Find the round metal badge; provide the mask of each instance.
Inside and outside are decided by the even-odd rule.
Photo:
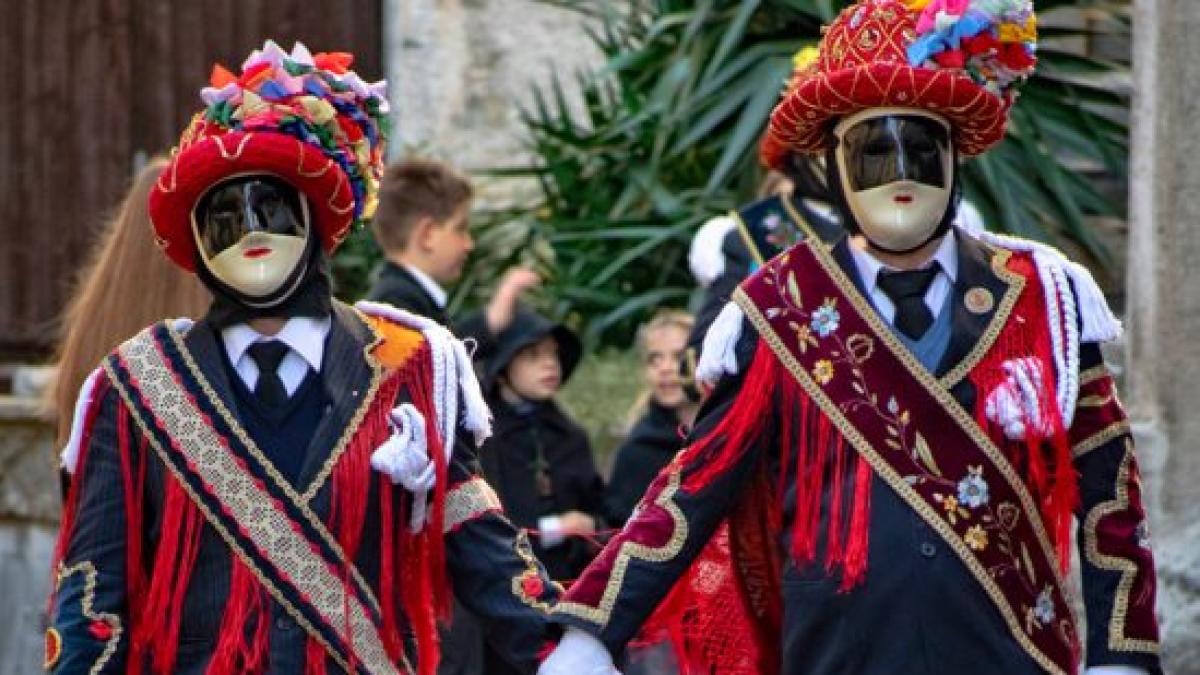
[[[964,301],[966,308],[971,312],[975,314],[984,314],[991,311],[994,308],[995,302],[992,292],[985,288],[981,287],[974,287],[965,294]]]

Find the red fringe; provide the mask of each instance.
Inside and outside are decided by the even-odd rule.
[[[695,467],[684,480],[683,489],[694,492],[730,470],[759,437],[763,429],[763,414],[774,407],[773,398],[776,386],[790,376],[783,369],[765,341],[760,341],[748,372],[733,406],[713,430],[684,451],[681,460],[688,468]]]
[[[993,346],[969,376],[977,392],[975,416],[979,424],[1006,454],[1026,482],[1038,505],[1052,541],[1061,571],[1065,574],[1071,565],[1070,536],[1074,512],[1078,502],[1078,482],[1071,455],[1070,444],[1056,397],[1057,379],[1042,286],[1031,259],[1014,256],[1012,266],[1027,279],[1027,285],[1013,311],[1014,320],[1009,322]],[[1002,429],[986,418],[985,409],[988,394],[1006,381],[1007,376],[1002,367],[1006,360],[1030,355],[1042,363],[1044,380],[1039,402],[1040,409],[1045,412],[1052,431],[1048,440],[1034,435],[1022,442],[1008,440]],[[1034,429],[1033,420],[1025,419],[1026,428]]]
[[[73,535],[79,506],[80,485],[86,473],[86,464],[95,423],[103,400],[111,387],[111,383],[106,376],[98,377],[90,393],[91,403],[85,411],[79,453],[74,472],[69,483],[66,499],[63,507],[59,533],[52,559],[51,574],[56,576],[59,564],[64,560],[69,543]],[[52,610],[56,594],[52,591],[48,598],[47,613]],[[57,585],[56,580],[52,578],[50,588],[55,589]]]
[[[225,608],[213,657],[206,671],[207,675],[225,675],[235,673],[258,673],[266,670],[269,642],[269,603],[264,591],[253,574],[240,559],[234,557],[231,568],[229,601]],[[247,641],[247,627],[252,620],[254,628],[252,636]]]
[[[305,654],[305,668],[304,675],[326,675],[326,656],[324,647],[315,638],[309,637],[306,643]]]
[[[160,538],[143,607],[133,633],[132,653],[137,656],[152,651],[151,667],[154,673],[169,673],[176,659],[183,602],[198,552],[200,536],[204,523],[201,515],[180,484],[173,478],[166,482]],[[130,657],[130,664],[140,663],[140,659]]]
[[[425,418],[429,453],[436,467],[437,483],[431,498],[427,524],[418,534],[408,528],[407,499],[384,475],[378,477],[378,494],[381,510],[379,598],[382,617],[381,633],[388,656],[399,661],[404,649],[399,620],[402,611],[416,636],[418,669],[421,675],[435,675],[439,658],[437,620],[450,618],[451,598],[446,569],[442,528],[448,471],[430,388],[432,381],[431,355],[427,346],[387,379],[376,395],[374,404],[332,475],[331,511],[328,522],[349,562],[357,558],[373,474],[369,456],[390,433],[389,414],[401,390],[406,389],[412,401]],[[319,643],[310,640],[307,675],[324,673],[324,654]],[[344,576],[347,597],[353,592],[349,567]],[[351,635],[347,625],[344,634]]]
[[[843,579],[839,590],[845,593],[864,580],[868,562],[868,538],[871,482],[872,471],[870,465],[860,456],[856,456],[855,487],[853,501],[853,510],[849,530],[849,536],[844,555],[843,570]]]

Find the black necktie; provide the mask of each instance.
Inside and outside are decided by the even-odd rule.
[[[896,312],[894,324],[901,333],[914,340],[918,340],[926,332],[933,321],[933,315],[925,301],[925,295],[930,285],[940,270],[939,266],[936,262],[930,268],[908,271],[890,271],[880,270],[877,281],[878,286],[891,298],[896,307]]]
[[[268,408],[276,407],[286,402],[288,398],[286,390],[278,373],[278,366],[290,350],[288,346],[282,342],[275,340],[263,342],[257,342],[248,347],[248,353],[259,368],[259,376],[254,389],[254,393],[259,402]]]

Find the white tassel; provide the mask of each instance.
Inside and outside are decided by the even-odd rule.
[[[473,433],[476,444],[480,444],[491,435],[491,415],[481,391],[464,344],[447,329],[431,319],[382,303],[359,301],[354,307],[367,315],[385,319],[421,332],[430,346],[433,368],[435,410],[447,458],[451,457],[455,440],[460,403],[464,411],[463,427]]]
[[[87,411],[95,403],[100,401],[92,401],[97,382],[104,374],[102,368],[95,368],[86,378],[79,391],[74,408],[70,433],[66,444],[60,454],[60,466],[71,475],[75,474],[82,449],[82,442]]]
[[[1063,270],[1071,280],[1078,300],[1077,305],[1078,317],[1082,324],[1081,342],[1107,342],[1119,338],[1122,332],[1122,324],[1112,312],[1100,288],[1087,268],[1066,258],[1062,253],[1045,244],[1021,238],[982,231],[975,233],[967,231],[967,233],[984,242],[1014,251],[1041,252]]]
[[[688,256],[689,267],[693,276],[700,285],[706,287],[710,285],[724,273],[726,264],[723,247],[725,237],[736,228],[736,223],[731,216],[717,216],[706,221],[695,234],[690,245]]]
[[[706,333],[696,371],[696,380],[713,387],[724,375],[737,375],[738,369],[736,346],[741,336],[743,324],[745,318],[742,310],[735,302],[728,302],[716,318]]]

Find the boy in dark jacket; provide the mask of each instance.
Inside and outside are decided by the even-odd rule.
[[[560,409],[553,398],[579,362],[582,350],[578,339],[570,330],[529,311],[518,309],[509,328],[498,336],[494,356],[485,364],[484,383],[487,400],[494,414],[492,438],[481,448],[480,459],[484,476],[495,490],[515,525],[537,532],[532,539],[537,557],[544,562],[552,578],[562,581],[572,580],[591,559],[597,549],[590,540],[602,524],[604,486],[596,468],[586,432]]]
[[[459,336],[474,338],[478,343],[477,357],[484,358],[490,350],[495,336],[511,323],[516,304],[522,293],[537,286],[541,280],[535,272],[521,268],[510,269],[500,280],[496,292],[486,310],[453,322],[447,313],[448,294],[445,287],[457,281],[474,246],[469,225],[473,188],[467,179],[444,164],[430,160],[412,159],[387,166],[380,188],[378,210],[371,229],[386,258],[366,296],[368,300],[384,302],[426,317],[453,328]]]

